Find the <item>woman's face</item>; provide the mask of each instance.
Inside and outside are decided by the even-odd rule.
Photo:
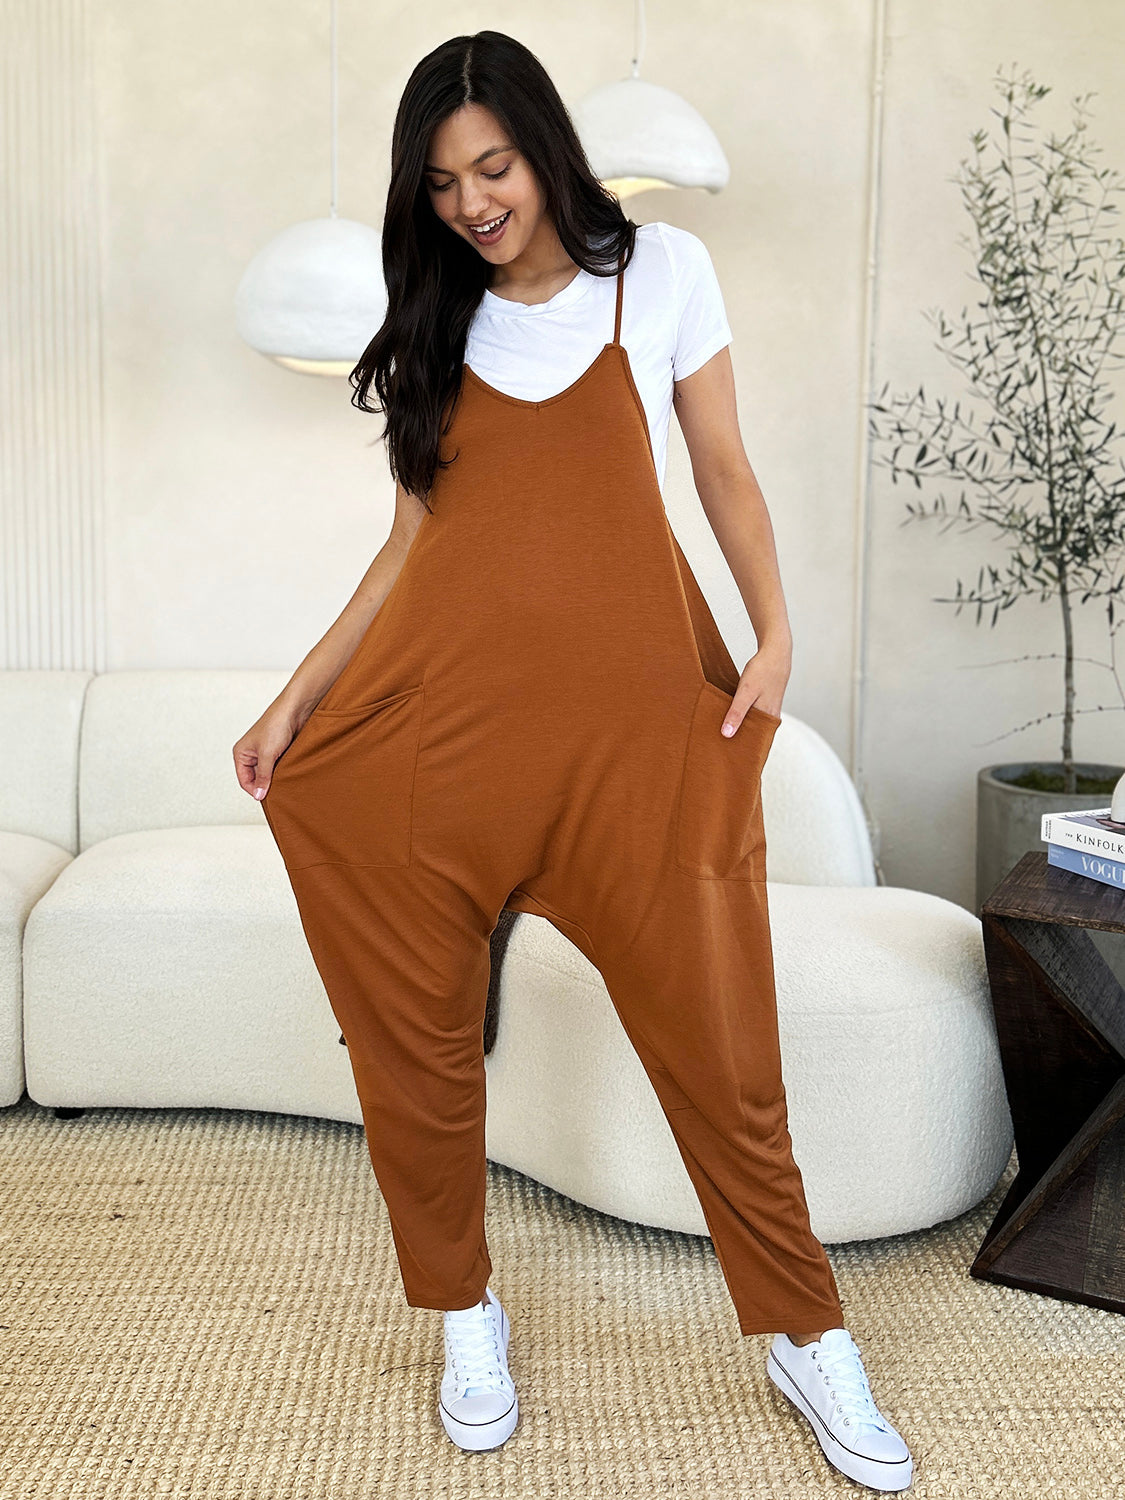
[[[494,264],[506,264],[518,256],[545,225],[543,196],[535,175],[494,115],[486,107],[470,103],[459,108],[432,132],[425,164],[425,179],[430,200],[437,215],[457,234],[473,245],[484,258]],[[491,234],[475,233],[474,226],[491,226]]]

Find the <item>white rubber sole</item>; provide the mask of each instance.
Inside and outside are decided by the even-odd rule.
[[[439,1416],[446,1433],[457,1446],[467,1451],[488,1451],[500,1447],[510,1437],[518,1422],[518,1399],[514,1393],[511,1406],[501,1415],[485,1423],[473,1424],[460,1421],[448,1411],[440,1397],[438,1405]],[[507,1353],[510,1331],[509,1319],[501,1304],[497,1304],[500,1311],[500,1333],[503,1350]]]
[[[895,1462],[874,1460],[847,1448],[808,1402],[798,1384],[779,1363],[771,1350],[766,1361],[767,1373],[775,1385],[809,1423],[828,1461],[847,1477],[876,1490],[898,1492],[908,1488],[912,1482],[913,1462],[911,1457]]]

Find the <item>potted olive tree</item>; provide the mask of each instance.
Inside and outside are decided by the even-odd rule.
[[[1029,78],[998,75],[998,132],[975,131],[957,177],[974,233],[961,239],[972,251],[983,298],[955,320],[927,312],[944,353],[963,374],[977,403],[927,396],[923,388],[869,402],[875,462],[916,487],[943,485],[930,504],[919,498],[907,502],[907,520],[945,518],[950,525],[991,528],[996,543],[973,583],[935,601],[975,607],[977,624],[1032,596],[1057,610],[1062,649],[1061,703],[1007,732],[1015,733],[1056,717],[1061,727],[1060,761],[998,763],[981,768],[978,779],[977,906],[1026,850],[1039,848],[1042,812],[1107,805],[1123,767],[1075,760],[1073,739],[1076,714],[1121,712],[1125,697],[1114,645],[1122,611],[1122,559],[1125,548],[1125,477],[1110,408],[1114,393],[1107,376],[1122,357],[1117,347],[1125,322],[1125,246],[1116,227],[1121,178],[1093,162],[1100,149],[1087,139],[1086,96],[1075,100],[1073,123],[1066,136],[1038,139],[1028,120],[1048,89]],[[1108,640],[1103,668],[1107,702],[1076,707],[1075,614],[1097,600],[1104,613]]]

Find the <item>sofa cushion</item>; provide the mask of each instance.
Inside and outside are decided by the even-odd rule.
[[[79,849],[86,850],[97,841],[132,831],[206,825],[266,825],[260,805],[237,784],[231,746],[246,732],[286,684],[290,674],[272,670],[210,669],[113,671],[97,676],[89,686],[83,722],[79,771]]]
[[[784,711],[762,773],[762,805],[766,842],[766,871],[768,880],[793,884],[845,886],[874,886],[877,882],[872,847],[863,808],[853,782],[832,746],[808,722]]]
[[[22,947],[26,919],[35,904],[73,857],[70,852],[55,844],[27,835],[0,830],[0,1106],[14,1103],[22,1096],[24,1083]]]
[[[79,743],[84,697],[93,675],[82,670],[0,670],[0,829],[32,836],[73,853],[78,850],[77,797]]]
[[[206,826],[124,834],[98,842],[71,862],[29,915],[24,946],[25,1050],[28,1093],[45,1105],[200,1106],[277,1110],[336,1118],[360,1118],[347,1049],[338,1045],[338,1028],[306,944],[285,868],[267,827]]]

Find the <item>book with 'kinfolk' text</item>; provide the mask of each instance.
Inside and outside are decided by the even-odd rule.
[[[1056,844],[1116,860],[1125,860],[1125,829],[1120,825],[1111,825],[1109,820],[1110,808],[1084,810],[1043,814],[1041,820],[1041,838],[1049,844]]]

